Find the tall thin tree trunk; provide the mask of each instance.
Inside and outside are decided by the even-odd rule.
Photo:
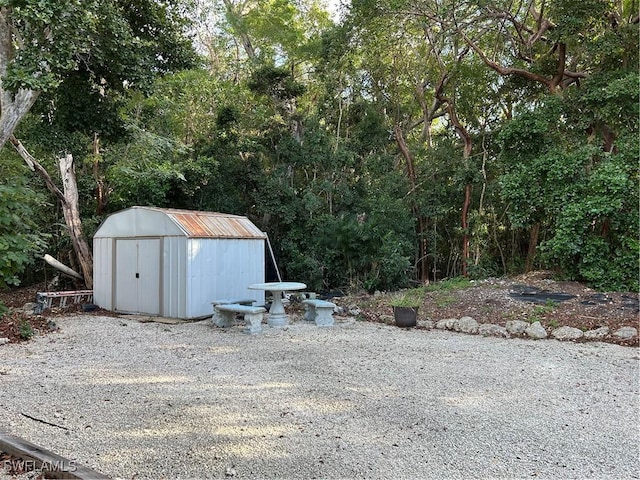
[[[468,214],[471,201],[471,184],[468,182],[465,186],[465,192],[463,205],[461,215],[461,225],[463,232],[462,259],[462,273],[463,277],[468,277],[469,243],[470,245],[468,230]]]
[[[488,152],[487,151],[485,141],[485,136],[483,133],[482,140],[482,149],[483,153],[481,171],[483,179],[482,188],[480,194],[478,206],[478,211],[479,217],[482,222],[486,221],[485,217],[484,206],[484,198],[486,193],[487,183],[487,179],[486,164]],[[480,241],[475,241],[475,252],[474,265],[477,266],[479,265],[482,252],[481,253]]]
[[[415,169],[415,163],[399,125],[395,125],[394,130],[394,135],[397,143],[406,163],[408,176],[410,184],[412,196],[411,205],[412,212],[417,223],[416,230],[418,241],[417,270],[418,278],[423,282],[429,283],[429,275],[427,251],[427,221],[425,217],[420,214],[418,205],[414,198],[417,185],[417,181]]]
[[[107,202],[107,193],[105,190],[105,181],[104,176],[100,175],[100,159],[101,159],[99,147],[99,138],[97,133],[94,134],[93,149],[93,174],[96,185],[96,215],[103,215]]]
[[[530,236],[527,255],[525,263],[525,272],[528,272],[532,271],[536,253],[538,241],[540,227],[540,223],[538,222],[531,227]]]
[[[452,100],[440,95],[440,101],[446,102],[448,115],[458,135],[464,141],[463,154],[463,161],[466,169],[472,152],[473,144],[471,135],[462,124],[457,116],[455,106]],[[462,260],[462,274],[464,277],[468,276],[469,249],[468,214],[471,202],[471,183],[467,182],[464,191],[464,198],[461,215],[461,226],[463,231]]]
[[[503,275],[507,275],[507,267],[504,253],[499,241],[498,234],[498,226],[497,224],[498,220],[493,206],[491,206],[491,216],[493,223],[493,238],[499,253],[503,269]]]

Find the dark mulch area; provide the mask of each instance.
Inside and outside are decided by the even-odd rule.
[[[113,315],[115,313],[100,309],[85,311],[82,304],[72,304],[64,308],[56,307],[45,310],[41,315],[34,315],[32,306],[35,302],[37,292],[43,291],[42,285],[32,285],[32,286],[12,288],[7,290],[0,290],[0,303],[10,310],[0,318],[0,338],[8,338],[11,344],[28,340],[35,335],[53,332],[57,331],[56,317],[78,314],[87,315]]]

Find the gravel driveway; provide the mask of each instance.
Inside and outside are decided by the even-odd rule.
[[[639,350],[610,344],[487,338],[442,331],[403,330],[387,325],[342,320],[334,327],[325,329],[298,320],[285,329],[269,329],[254,337],[240,333],[240,328],[214,329],[208,321],[178,324],[142,323],[130,318],[78,316],[59,319],[60,332],[0,347],[0,425],[11,433],[110,476],[123,479],[286,478],[456,479],[479,478],[639,478]],[[58,425],[52,426],[27,418],[24,414]]]

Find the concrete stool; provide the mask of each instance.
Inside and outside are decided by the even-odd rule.
[[[305,308],[304,320],[311,321],[315,321],[317,326],[330,326],[334,325],[333,313],[336,305],[328,301],[313,299],[303,300]]]

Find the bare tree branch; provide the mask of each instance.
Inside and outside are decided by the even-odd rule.
[[[460,33],[469,46],[478,54],[485,64],[503,76],[512,75],[518,75],[544,84],[550,87],[550,80],[543,76],[534,73],[524,69],[501,66],[497,63],[489,59],[483,51],[461,31]]]
[[[62,191],[58,187],[44,167],[30,154],[19,140],[12,135],[10,141],[18,153],[33,172],[37,173],[44,181],[50,192],[60,201],[64,203],[66,199]]]

